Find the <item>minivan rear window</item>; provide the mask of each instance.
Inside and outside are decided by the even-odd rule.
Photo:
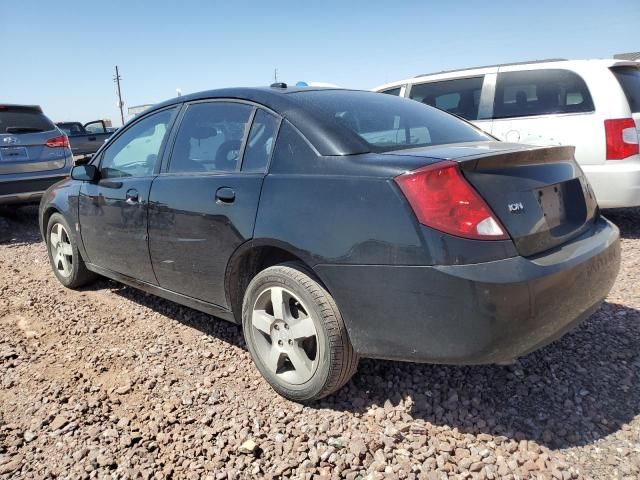
[[[372,152],[381,152],[441,144],[490,140],[490,138],[472,125],[442,111],[408,99],[371,92],[340,90],[298,92],[291,95],[309,112],[326,121],[351,131],[367,143]]]
[[[538,70],[505,72],[498,74],[495,94],[493,119],[553,114],[593,112],[594,108],[593,102],[586,84],[580,76],[573,72],[561,69],[542,69]]]
[[[40,132],[54,130],[55,126],[43,113],[33,108],[14,106],[0,106],[0,134],[15,134]]]
[[[632,113],[640,113],[640,67],[628,66],[622,67],[615,67],[611,69],[621,86],[628,101]]]

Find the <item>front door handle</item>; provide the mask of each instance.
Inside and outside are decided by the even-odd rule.
[[[235,194],[234,190],[228,187],[220,187],[216,192],[216,199],[217,203],[232,204],[235,200]]]
[[[126,193],[126,203],[130,205],[133,205],[139,203],[139,194],[137,190],[135,189],[128,189]]]
[[[88,137],[88,140],[91,141],[96,141],[97,139],[97,137],[95,136],[92,136]]]

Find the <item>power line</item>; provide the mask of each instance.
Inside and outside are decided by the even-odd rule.
[[[115,69],[116,75],[115,73],[114,80],[117,86],[118,104],[119,110],[120,108],[122,126],[124,124],[123,103],[121,94],[121,90],[120,83],[121,77],[119,74],[118,66],[116,64]]]

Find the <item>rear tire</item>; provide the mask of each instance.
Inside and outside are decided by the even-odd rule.
[[[54,213],[49,219],[46,231],[46,240],[49,259],[54,273],[57,279],[67,288],[76,289],[96,279],[97,275],[87,269],[78,249],[75,233],[72,231],[64,217],[58,213]]]
[[[287,263],[267,268],[260,272],[250,283],[245,293],[242,314],[244,336],[253,360],[261,374],[279,394],[288,399],[299,402],[306,402],[322,398],[336,391],[349,381],[357,369],[358,357],[349,340],[341,315],[333,298],[312,274],[299,263]]]

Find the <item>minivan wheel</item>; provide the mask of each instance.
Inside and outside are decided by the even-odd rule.
[[[75,238],[67,222],[61,214],[55,213],[49,218],[46,233],[48,255],[54,273],[57,278],[65,287],[72,288],[77,288],[95,279],[96,275],[88,270],[78,250]]]
[[[333,298],[311,273],[298,263],[285,263],[262,270],[250,283],[244,297],[242,315],[244,336],[252,357],[259,371],[277,392],[288,399],[301,402],[319,399],[336,391],[350,379],[357,369],[358,357],[350,343],[342,318]]]

